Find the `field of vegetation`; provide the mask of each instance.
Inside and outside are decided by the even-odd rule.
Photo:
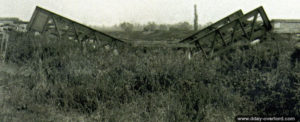
[[[298,62],[291,63],[291,56],[294,50],[293,45],[296,41],[285,36],[271,34],[259,44],[245,48],[232,50],[226,54],[210,61],[205,60],[200,54],[196,54],[189,60],[185,52],[181,50],[162,48],[129,48],[119,49],[119,55],[114,54],[112,50],[103,48],[83,48],[77,43],[62,40],[58,41],[46,40],[42,37],[17,32],[11,39],[8,52],[7,62],[18,66],[18,72],[1,81],[7,91],[5,102],[8,110],[0,111],[0,121],[178,121],[182,122],[189,121],[233,121],[237,115],[280,115],[295,116],[300,117],[300,66]]]

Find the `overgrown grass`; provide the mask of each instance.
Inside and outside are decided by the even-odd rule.
[[[36,37],[25,34],[16,34],[9,49],[8,61],[18,64],[21,68],[17,75],[10,77],[10,98],[8,102],[14,107],[14,111],[8,114],[20,114],[19,118],[27,118],[24,120],[49,121],[67,120],[107,121],[233,121],[237,115],[279,115],[300,116],[300,77],[299,64],[292,68],[290,64],[290,55],[293,51],[292,44],[279,37],[274,40],[267,40],[263,43],[246,50],[235,50],[225,56],[209,61],[203,59],[200,55],[196,55],[189,61],[184,52],[170,49],[157,49],[129,48],[119,49],[119,55],[115,55],[112,49],[98,48],[88,48],[85,52],[78,43],[63,41],[47,41],[41,37]]]

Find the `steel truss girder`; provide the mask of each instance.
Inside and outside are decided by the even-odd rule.
[[[210,32],[213,31],[218,28],[223,26],[228,23],[229,23],[238,18],[242,16],[243,16],[243,14],[242,10],[239,10],[218,21],[209,26],[204,28],[190,36],[180,41],[179,43],[189,43],[193,41],[194,39],[203,37],[204,36]]]
[[[189,43],[195,44],[195,45],[199,51],[200,50],[206,58],[210,58],[214,56],[216,53],[219,54],[221,53],[223,49],[230,47],[230,46],[238,41],[242,41],[246,40],[246,42],[249,42],[259,38],[263,36],[267,31],[271,30],[272,27],[268,18],[262,6],[253,10],[239,18],[228,23],[201,37],[196,38]]]
[[[104,46],[108,44],[116,44],[123,43],[125,42],[121,40],[108,35],[104,33],[89,27],[62,16],[50,11],[37,6],[29,23],[27,27],[29,32],[30,31],[36,31],[45,34],[51,35],[55,37],[59,40],[63,39],[66,40],[72,40],[77,41],[81,43],[87,43],[89,42]]]

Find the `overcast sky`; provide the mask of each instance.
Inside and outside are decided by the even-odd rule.
[[[245,13],[262,5],[263,5],[270,19],[280,18],[283,19],[300,19],[300,0],[0,0],[0,17],[17,17],[28,22],[36,6],[42,7],[72,19],[76,21],[90,25],[113,25],[125,21],[144,24],[150,21],[153,21],[157,23],[175,23],[185,21],[193,23],[194,12],[193,14],[193,5],[198,4],[198,9],[199,23],[204,24],[208,22],[214,22],[240,9]]]

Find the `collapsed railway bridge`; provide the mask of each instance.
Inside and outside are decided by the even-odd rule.
[[[47,39],[50,40],[70,40],[82,44],[85,49],[89,45],[94,48],[105,48],[112,49],[118,53],[118,50],[122,48],[143,47],[148,47],[155,48],[160,47],[164,48],[181,49],[187,50],[192,53],[196,51],[202,54],[206,59],[210,59],[216,56],[224,54],[228,50],[236,47],[240,45],[248,45],[252,42],[256,42],[256,40],[264,37],[272,29],[272,25],[263,7],[261,6],[245,14],[240,10],[233,13],[214,23],[209,26],[202,29],[187,37],[180,41],[127,41],[122,40],[109,35],[77,22],[53,12],[37,6],[27,26],[28,33],[35,33],[37,32]],[[1,50],[5,49],[3,45],[8,43],[7,39],[3,37],[1,45]],[[3,53],[2,56],[6,56]]]

